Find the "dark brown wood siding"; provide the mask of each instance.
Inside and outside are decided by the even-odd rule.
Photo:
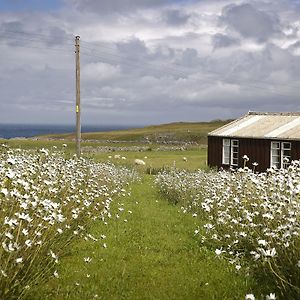
[[[208,166],[220,168],[222,165],[222,142],[223,138],[222,137],[208,136]]]
[[[293,142],[292,143],[292,160],[300,160],[300,141],[295,141]]]
[[[270,167],[270,161],[271,140],[267,139],[261,139],[239,138],[231,138],[239,141],[239,160],[238,167],[243,167],[244,163],[243,156],[246,155],[250,158],[246,165],[252,169],[254,161],[258,163],[256,170],[260,172],[266,171],[266,169]],[[227,138],[229,137],[224,137],[208,136],[208,164],[210,167],[214,167],[227,169],[230,166],[222,165],[222,156],[223,138]],[[292,150],[291,152],[292,160],[300,160],[300,141],[291,141],[292,145]],[[281,143],[286,140],[280,140]]]
[[[268,168],[270,167],[270,148],[271,142],[270,140],[258,139],[241,139],[240,137],[239,142],[240,140],[239,151],[240,156],[239,163],[239,167],[243,167],[244,163],[243,156],[246,155],[248,156],[249,160],[246,165],[250,168],[252,169],[253,168],[253,164],[254,162],[258,163],[256,170],[260,172],[264,171]]]

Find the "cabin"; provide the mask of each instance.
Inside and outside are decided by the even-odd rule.
[[[244,167],[244,154],[248,157],[247,167],[252,168],[255,166],[255,170],[259,172],[265,172],[269,167],[284,168],[288,167],[291,161],[300,159],[300,112],[284,113],[258,112],[249,112],[248,114],[224,126],[213,131],[208,134],[208,166],[226,169]]]

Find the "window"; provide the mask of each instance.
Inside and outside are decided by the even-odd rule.
[[[271,167],[282,168],[286,168],[289,166],[291,158],[291,143],[289,142],[279,142],[275,141],[277,142],[271,142]]]
[[[239,146],[239,141],[237,140],[223,139],[223,144],[222,159],[222,163],[223,165],[227,165],[238,166]]]
[[[237,140],[231,140],[231,165],[236,166],[238,166],[238,162],[239,148],[239,141]]]
[[[225,165],[229,165],[230,163],[230,139],[223,139],[223,148],[222,163]]]
[[[280,168],[280,142],[272,142],[271,145],[271,166],[273,166],[277,168]]]
[[[287,168],[290,164],[291,158],[291,143],[287,142],[283,142],[282,145],[282,166],[283,168]]]

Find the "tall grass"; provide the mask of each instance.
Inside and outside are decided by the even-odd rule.
[[[0,299],[22,299],[31,287],[52,275],[59,278],[56,268],[61,256],[65,254],[72,239],[79,237],[87,239],[95,239],[85,231],[91,220],[103,219],[110,212],[110,204],[114,195],[124,192],[123,188],[134,175],[126,169],[117,168],[110,164],[96,164],[83,158],[78,159],[74,157],[66,160],[63,153],[44,149],[37,151],[12,150],[3,145],[0,149],[0,222],[1,226],[0,237]]]
[[[215,250],[216,255],[227,257],[230,263],[234,264],[237,270],[243,268],[261,284],[261,290],[265,292],[274,292],[283,299],[299,299],[300,291],[300,161],[295,161],[286,169],[270,169],[265,173],[257,174],[247,168],[229,172],[203,172],[189,173],[182,171],[174,171],[170,173],[162,173],[156,177],[156,182],[162,193],[172,201],[181,205],[184,212],[191,212],[206,222],[203,228],[195,228],[195,234],[198,234],[201,242]]]

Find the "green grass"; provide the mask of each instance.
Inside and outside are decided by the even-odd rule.
[[[249,292],[249,282],[240,274],[236,273],[226,261],[217,258],[215,254],[209,250],[201,247],[193,233],[198,224],[196,218],[179,211],[179,207],[171,205],[159,195],[154,187],[151,176],[145,176],[141,182],[132,185],[132,194],[118,201],[124,204],[125,211],[120,214],[120,219],[112,218],[107,226],[101,222],[94,224],[89,231],[98,238],[101,233],[107,235],[107,249],[102,247],[103,241],[95,242],[80,241],[73,244],[68,255],[62,261],[58,268],[61,279],[54,278],[45,284],[36,287],[33,292],[29,295],[29,299],[244,299],[245,294]],[[84,262],[83,258],[89,256],[93,260],[89,263]],[[132,214],[128,214],[128,210],[132,210]],[[124,222],[125,218],[129,222]]]
[[[137,169],[144,172],[151,167],[154,173],[157,169],[166,168],[171,168],[175,166],[181,169],[194,170],[207,168],[206,164],[207,150],[206,148],[199,148],[191,150],[183,151],[157,151],[135,152],[126,152],[118,151],[111,153],[99,153],[90,155],[96,160],[102,162],[107,161],[111,161],[116,164],[130,167],[134,167],[134,159],[140,159],[145,160],[146,166],[138,166]],[[126,160],[119,159],[115,159],[113,156],[117,154],[126,157]],[[186,161],[183,160],[184,156],[188,160]],[[111,159],[107,158],[112,155]],[[147,159],[144,159],[146,155]]]
[[[176,168],[185,169],[192,171],[194,170],[207,168],[207,148],[202,146],[191,146],[185,151],[156,151],[154,150],[160,146],[156,144],[157,145],[152,145],[153,150],[141,152],[133,151],[116,151],[105,153],[100,152],[98,153],[87,153],[83,152],[83,156],[92,158],[99,162],[105,162],[110,161],[117,165],[126,166],[130,168],[134,167],[134,159],[141,159],[146,162],[146,166],[139,166],[137,169],[142,172],[149,172],[150,168],[154,174],[158,170],[164,168],[173,168],[175,163]],[[0,140],[0,144],[4,143],[14,148],[31,149],[40,149],[44,147],[50,149],[54,146],[56,146],[58,150],[62,150],[70,155],[75,154],[75,146],[74,142],[63,141],[31,140]],[[103,145],[102,143],[83,142],[82,147],[88,146],[95,147]],[[129,144],[124,143],[120,144],[107,144],[122,149],[122,147],[133,146]],[[117,154],[126,157],[126,160],[118,159],[113,158]],[[144,145],[136,143],[135,146],[142,146]],[[67,144],[66,149],[61,145]],[[182,160],[186,157],[187,161]],[[108,159],[110,155],[112,158]]]
[[[206,142],[207,133],[230,122],[228,121],[218,121],[206,122],[192,123],[182,122],[152,126],[149,126],[142,128],[105,132],[101,132],[83,133],[82,136],[83,140],[99,140],[122,141],[139,141],[147,139],[150,141],[182,141],[189,142],[191,141],[205,144]],[[68,133],[66,134],[54,134],[41,136],[41,138],[55,138],[74,139],[74,133]]]

